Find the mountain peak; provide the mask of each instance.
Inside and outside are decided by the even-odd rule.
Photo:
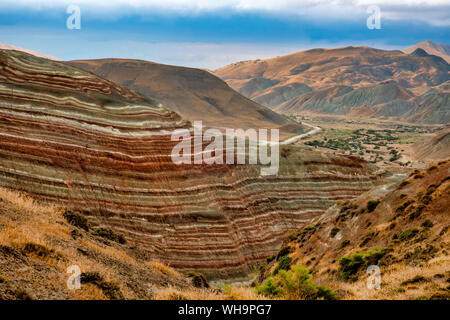
[[[421,48],[418,48],[412,52],[411,55],[422,57],[429,56],[429,55],[425,50]]]
[[[450,63],[450,46],[443,44],[438,43],[431,40],[426,40],[409,47],[404,49],[403,52],[410,54],[414,53],[417,49],[421,49],[425,51],[428,55],[434,55],[438,56],[442,58],[449,63]],[[418,52],[422,55],[423,53]],[[413,54],[416,55],[417,57],[417,54]]]

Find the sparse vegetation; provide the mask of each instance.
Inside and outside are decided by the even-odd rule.
[[[32,300],[31,296],[23,289],[18,289],[16,290],[15,290],[14,294],[17,300]]]
[[[258,293],[267,296],[274,298],[275,297],[279,297],[291,300],[316,299],[337,300],[337,294],[327,287],[315,285],[312,280],[312,276],[308,269],[301,265],[294,265],[288,270],[280,270],[278,275],[276,278],[270,277],[266,280],[264,284],[258,287]]]
[[[379,204],[379,200],[369,200],[367,204],[367,209],[369,213],[374,211],[378,205]]]
[[[290,253],[291,251],[291,247],[288,245],[286,245],[281,248],[276,256],[276,260],[278,261],[279,260]]]
[[[421,225],[422,227],[426,228],[430,228],[434,226],[433,222],[430,220],[428,219],[424,221]]]
[[[406,185],[410,184],[410,182],[406,180],[405,180],[401,182],[398,187],[401,188],[405,187]]]
[[[113,231],[109,229],[103,228],[102,228],[95,229],[94,234],[94,235],[105,238],[109,240],[114,241],[121,244],[125,244],[126,242],[126,240],[123,235],[117,234]]]
[[[419,230],[414,228],[412,229],[408,229],[396,234],[394,234],[393,238],[394,240],[398,239],[400,241],[406,241],[411,239],[416,236],[419,232]]]
[[[81,282],[87,284],[89,283],[94,285],[101,289],[107,298],[113,300],[122,299],[124,298],[121,292],[120,288],[116,283],[105,281],[103,277],[97,272],[87,272],[81,274],[80,278]]]
[[[404,285],[415,284],[421,282],[426,282],[427,280],[426,278],[420,275],[417,275],[411,279],[404,281],[400,284],[404,286]]]
[[[377,264],[379,260],[383,258],[389,250],[385,248],[376,248],[378,249],[369,250],[363,253],[358,251],[350,255],[342,257],[339,261],[339,272],[341,277],[346,280],[350,279],[355,280],[358,272],[361,268],[373,264]]]
[[[46,247],[37,243],[29,242],[24,245],[23,250],[26,254],[34,255],[41,258],[45,258],[56,257],[55,252],[53,249],[49,249]]]
[[[274,270],[273,273],[273,275],[277,275],[277,273],[281,270],[287,270],[289,267],[291,262],[291,258],[288,256],[283,256],[280,260],[278,264]]]
[[[192,280],[192,284],[197,288],[209,288],[209,284],[205,277],[202,275],[195,272],[189,272],[188,275]]]
[[[333,238],[337,235],[336,234],[341,230],[339,228],[335,227],[333,227],[330,232],[330,237]]]
[[[85,231],[89,231],[90,225],[86,217],[79,213],[66,209],[63,214],[63,216],[66,220],[70,224],[85,230]]]
[[[272,297],[270,298],[279,297],[282,293],[282,291],[280,287],[274,283],[274,279],[273,277],[269,277],[264,283],[263,285],[259,286],[257,290],[258,294],[261,294],[265,296]]]

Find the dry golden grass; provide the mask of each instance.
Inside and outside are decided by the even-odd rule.
[[[8,213],[7,215],[0,215],[0,224],[2,227],[0,234],[0,244],[24,249],[27,244],[32,243],[51,249],[51,243],[48,236],[51,235],[63,239],[70,239],[70,230],[62,224],[54,223],[58,221],[63,221],[60,210],[56,207],[39,204],[32,199],[23,194],[2,188],[0,188],[0,198],[3,202],[0,206],[2,210]],[[55,259],[44,259],[51,263]]]
[[[189,289],[185,289],[181,290],[171,286],[167,287],[156,288],[156,294],[155,299],[158,300],[223,300],[223,295],[217,293],[212,290],[206,289],[199,289],[195,288]]]
[[[174,269],[169,266],[166,264],[160,261],[152,260],[152,261],[145,262],[147,266],[165,275],[168,275],[178,279],[182,279],[182,275]]]
[[[379,290],[368,288],[367,283],[368,275],[361,276],[356,282],[348,282],[335,280],[326,283],[332,287],[341,289],[345,294],[340,298],[351,300],[355,299],[362,300],[375,300],[415,299],[427,295],[436,291],[440,288],[445,288],[445,283],[438,285],[432,278],[437,274],[444,275],[450,271],[449,266],[449,261],[447,256],[440,256],[421,266],[411,266],[403,264],[397,264],[381,270],[381,285]],[[428,280],[412,285],[401,285],[404,282],[412,279],[417,276],[422,276]]]
[[[243,286],[227,286],[223,288],[224,294],[223,300],[267,300],[268,298],[261,295],[257,294],[254,288]]]
[[[197,288],[185,290],[180,290],[173,287],[169,287],[159,288],[156,291],[156,299],[159,300],[263,300],[268,298],[257,294],[253,288],[242,286],[225,286],[222,290],[206,289],[197,289]]]
[[[112,246],[105,245],[102,241],[94,241],[90,235],[74,240],[71,234],[72,226],[68,225],[62,215],[64,210],[58,207],[39,203],[24,194],[18,192],[0,188],[0,245],[18,248],[24,253],[27,245],[31,243],[48,249],[52,254],[39,256],[29,249],[26,254],[31,258],[39,261],[58,270],[59,276],[46,284],[45,280],[39,280],[41,284],[49,287],[56,286],[66,289],[66,281],[68,276],[67,267],[74,265],[80,266],[81,272],[98,272],[105,280],[118,284],[124,297],[131,299],[135,298],[134,293],[126,286],[122,286],[119,280],[121,272],[113,265],[108,264],[109,259],[113,259],[119,263],[143,269],[147,268],[158,271],[170,279],[176,279],[179,283],[184,281],[181,274],[161,262],[153,261],[147,264],[138,261],[124,251]],[[101,289],[91,284],[83,284],[80,290],[70,290],[66,291],[71,299],[107,299]],[[96,258],[88,257],[80,252],[78,248],[89,249]],[[18,272],[18,276],[29,279],[28,271],[22,274]],[[100,257],[107,258],[104,263]]]

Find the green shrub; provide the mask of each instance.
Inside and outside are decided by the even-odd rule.
[[[338,297],[337,293],[333,291],[329,288],[324,286],[319,286],[317,287],[318,291],[318,295],[320,299],[327,300],[337,300],[338,298]]]
[[[363,253],[358,251],[350,255],[341,257],[339,260],[339,268],[338,270],[341,277],[346,280],[351,279],[356,279],[356,275],[361,268],[367,266],[377,264],[380,259],[384,257],[389,250],[385,248],[376,248],[378,249],[369,250]]]
[[[277,283],[283,293],[284,298],[289,299],[306,299],[310,300],[321,299],[329,299],[333,300],[337,299],[337,295],[329,288],[315,285],[312,280],[312,276],[308,269],[301,265],[294,265],[289,271],[281,270],[279,273],[279,278]]]
[[[374,211],[378,205],[379,203],[379,201],[377,200],[369,200],[367,204],[367,208],[369,213]]]
[[[413,228],[415,229],[408,229],[399,233],[395,234],[393,237],[393,239],[397,239],[401,241],[406,241],[411,239],[420,232],[418,231],[420,230]]]
[[[315,285],[312,280],[312,276],[308,269],[301,265],[293,265],[290,270],[280,270],[280,271],[277,277],[269,277],[265,282],[265,283],[257,288],[257,293],[273,298],[280,298],[293,300],[302,299],[314,300],[318,299],[333,300],[337,300],[337,294],[327,287]]]
[[[404,211],[410,204],[414,203],[414,200],[410,199],[404,202],[399,206],[397,207],[395,211],[399,214],[404,212]]]
[[[354,253],[353,255],[347,256],[342,257],[339,261],[339,270],[341,277],[345,279],[349,279],[354,276],[365,263],[363,255],[360,253]]]
[[[293,241],[297,239],[300,233],[300,231],[298,230],[291,230],[291,232],[290,230],[288,234],[287,238],[288,236],[288,241]]]
[[[369,233],[365,235],[359,245],[361,247],[365,246],[366,244],[376,236],[376,233],[372,232],[369,232]]]
[[[291,258],[289,256],[285,256],[281,258],[277,266],[273,272],[273,275],[276,275],[279,271],[284,269],[288,269],[291,262]]]
[[[70,211],[67,208],[63,214],[63,216],[69,224],[70,224],[88,231],[90,227],[90,225],[86,217],[77,212]]]
[[[428,220],[426,220],[420,225],[425,228],[430,228],[434,226],[433,222],[432,221],[427,219]]]
[[[421,204],[417,206],[413,212],[409,215],[409,219],[412,220],[420,216],[420,215],[425,208],[425,205]]]
[[[272,277],[269,277],[265,282],[265,283],[257,288],[257,292],[262,295],[270,297],[276,297],[281,295],[282,291],[278,286],[274,284],[274,281]]]
[[[292,251],[291,246],[290,248],[287,244],[286,246],[283,246],[278,253],[276,257],[277,261],[281,258],[287,255]]]
[[[55,251],[44,246],[33,242],[29,242],[27,243],[26,243],[23,249],[24,252],[28,254],[33,254],[41,258],[55,257]]]
[[[101,228],[99,228],[95,230],[94,235],[98,236],[117,242],[121,244],[125,244],[126,242],[126,240],[123,235],[117,234],[111,230],[109,229]]]

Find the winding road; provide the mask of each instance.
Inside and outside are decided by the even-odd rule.
[[[305,137],[316,133],[320,131],[322,129],[319,127],[308,124],[304,122],[301,122],[302,125],[307,126],[312,128],[313,129],[307,132],[290,138],[280,143],[281,145],[285,145],[290,144],[296,141]]]

